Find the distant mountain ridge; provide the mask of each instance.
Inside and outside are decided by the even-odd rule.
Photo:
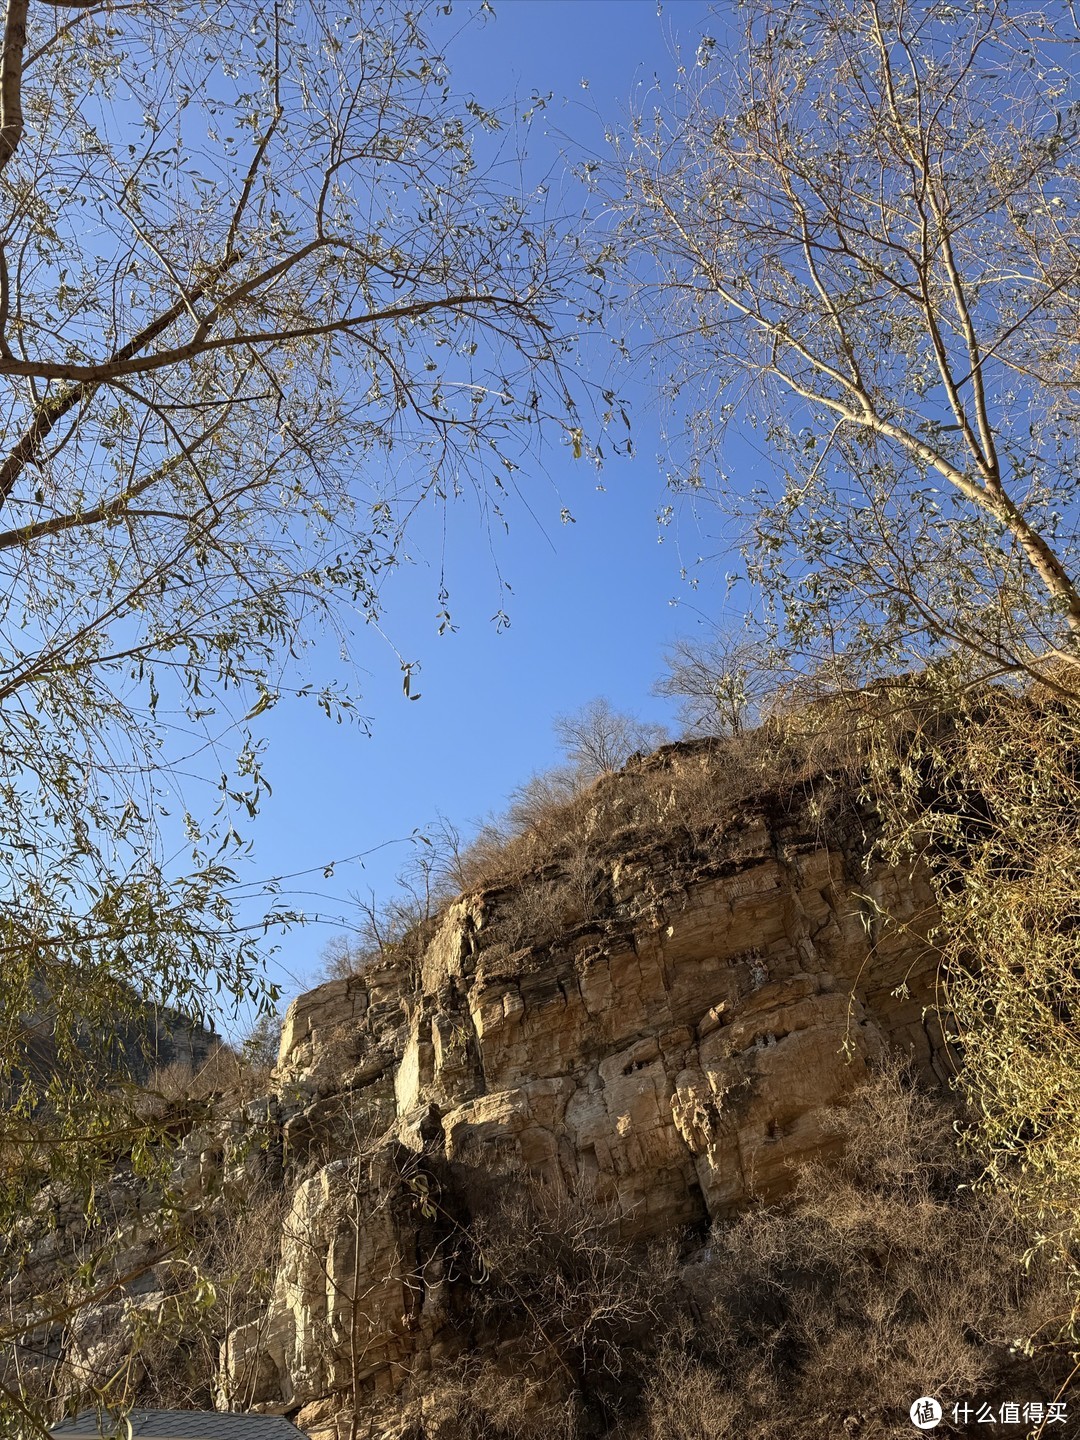
[[[87,1053],[100,1058],[107,1073],[144,1085],[157,1069],[180,1062],[198,1070],[223,1043],[221,1036],[176,1008],[142,1000],[134,992],[131,1012],[117,1016],[110,1034],[104,1042],[87,1037]],[[57,1066],[57,1055],[46,1004],[42,1003],[43,1014],[26,1019],[26,1051],[28,1071],[42,1079],[50,1076]]]

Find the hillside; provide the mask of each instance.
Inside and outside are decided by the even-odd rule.
[[[776,1435],[908,1435],[905,1391],[1052,1399],[1058,1359],[1020,1356],[1011,1342],[1054,1312],[1041,1276],[1011,1277],[1021,1245],[993,1200],[959,1187],[974,1177],[954,1149],[955,1112],[942,1096],[954,1064],[936,1016],[931,894],[922,881],[867,858],[872,817],[850,788],[809,769],[733,777],[731,747],[701,742],[670,746],[605,779],[553,819],[554,843],[513,851],[502,879],[464,892],[429,925],[362,969],[299,997],[288,1010],[269,1092],[234,1110],[182,1112],[177,1169],[191,1214],[191,1251],[216,1277],[216,1302],[132,1349],[132,1316],[166,1305],[176,1286],[167,1263],[43,1339],[50,1385],[70,1395],[123,1368],[142,1403],[208,1404],[288,1415],[313,1437],[639,1436],[773,1435],[769,1412],[781,1396],[787,1413]]]

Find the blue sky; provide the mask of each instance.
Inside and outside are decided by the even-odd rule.
[[[351,914],[350,894],[386,894],[407,854],[409,833],[442,814],[463,828],[501,806],[515,785],[559,759],[551,719],[601,695],[649,720],[673,723],[671,704],[650,695],[667,642],[722,612],[724,564],[715,567],[715,585],[692,592],[680,576],[680,564],[693,561],[700,543],[691,526],[661,530],[656,512],[665,502],[659,425],[644,377],[618,377],[633,418],[636,459],[610,458],[601,473],[554,444],[521,481],[528,504],[511,508],[509,533],[490,538],[466,502],[448,513],[446,568],[456,633],[437,635],[440,536],[422,524],[409,547],[415,562],[397,573],[385,594],[385,641],[369,632],[351,658],[360,670],[371,735],[329,722],[313,705],[283,699],[266,718],[267,770],[275,791],[252,833],[256,850],[243,878],[315,872],[291,883],[304,910],[328,918],[282,936],[272,971],[290,994],[314,982],[324,944],[342,929],[331,917]],[[692,56],[702,33],[718,28],[695,0],[498,0],[494,19],[463,24],[476,8],[458,4],[446,24],[453,87],[489,105],[528,108],[533,91],[554,96],[521,136],[531,174],[549,176],[553,189],[571,186],[564,155],[604,149],[604,128],[626,116],[632,96],[658,79],[663,87],[674,79],[676,45]],[[339,662],[329,638],[306,664],[313,678],[325,678]],[[404,699],[396,650],[419,665],[416,702]],[[322,866],[365,851],[364,863],[339,863],[328,880]],[[500,632],[490,618],[502,607],[512,623]],[[563,504],[574,514],[575,524],[559,523]],[[500,590],[499,573],[512,588],[509,597]]]

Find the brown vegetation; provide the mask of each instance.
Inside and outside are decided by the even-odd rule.
[[[261,1066],[256,1072],[232,1046],[221,1044],[214,1049],[204,1061],[194,1063],[186,1059],[177,1060],[153,1070],[146,1083],[146,1092],[167,1106],[178,1102],[204,1101],[223,1096],[246,1098],[264,1088],[269,1076]]]
[[[878,1440],[909,1436],[908,1406],[920,1394],[938,1395],[943,1403],[1053,1400],[1070,1374],[1069,1356],[1055,1343],[1064,1301],[1052,1275],[1037,1263],[1024,1269],[1025,1239],[1001,1196],[979,1188],[977,1168],[957,1149],[955,1105],[919,1092],[899,1064],[890,1062],[833,1122],[846,1147],[838,1164],[805,1171],[790,1202],[716,1225],[706,1239],[636,1251],[617,1242],[603,1215],[582,1208],[577,1198],[508,1183],[472,1227],[483,1278],[472,1290],[476,1347],[427,1385],[418,1435],[446,1440],[518,1440],[605,1435],[627,1440],[816,1440],[834,1434]],[[967,1433],[950,1423],[948,1407],[941,1435]]]
[[[201,1206],[189,1219],[181,1258],[163,1270],[164,1286],[150,1309],[134,1311],[134,1330],[128,1350],[130,1393],[140,1405],[162,1408],[214,1408],[223,1396],[219,1393],[222,1343],[235,1327],[265,1311],[276,1273],[288,1206],[288,1192],[263,1177],[251,1178],[243,1189]]]
[[[814,822],[855,802],[866,753],[857,712],[810,704],[801,692],[756,729],[728,737],[708,736],[667,744],[651,755],[633,754],[622,769],[595,775],[595,767],[563,766],[534,776],[513,793],[505,815],[485,822],[469,842],[445,819],[427,831],[412,860],[399,875],[399,891],[383,904],[368,903],[358,937],[333,941],[324,952],[324,976],[334,978],[357,973],[377,957],[419,958],[441,908],[460,892],[495,891],[498,919],[488,938],[511,949],[546,944],[567,928],[596,919],[609,903],[611,862],[634,851],[675,845],[699,851],[764,795],[786,809],[805,803]]]

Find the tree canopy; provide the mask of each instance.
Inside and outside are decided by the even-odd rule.
[[[673,440],[682,429],[675,488],[720,502],[743,518],[745,573],[759,586],[773,635],[801,662],[843,652],[855,675],[885,674],[961,645],[987,671],[1031,670],[1050,651],[1073,665],[1080,636],[1075,497],[1080,278],[1080,144],[1071,17],[1041,7],[986,0],[966,8],[917,0],[817,1],[796,6],[747,5],[722,42],[707,38],[673,93],[626,130],[605,184],[669,398]],[[756,464],[724,442],[755,426],[772,457]]]
[[[744,6],[722,42],[707,38],[672,92],[619,137],[617,157],[601,182],[619,217],[619,238],[682,449],[673,486],[740,519],[755,644],[730,641],[676,651],[666,686],[715,717],[755,679],[780,670],[821,677],[835,700],[809,707],[808,726],[856,726],[880,852],[898,863],[926,865],[937,892],[942,1014],[959,1039],[984,1174],[1008,1188],[1037,1246],[1051,1249],[1076,1284],[1078,1002],[1075,925],[1077,703],[1080,698],[1080,512],[1077,507],[1080,346],[1080,100],[1074,8],[985,0],[961,8],[944,0],[812,0],[792,7],[763,2]]]
[[[74,958],[81,981],[96,964],[185,999],[224,911],[222,859],[264,793],[257,742],[239,743],[235,766],[213,753],[220,728],[268,709],[286,683],[287,662],[320,622],[346,627],[378,616],[381,578],[399,562],[402,531],[418,506],[473,490],[482,509],[496,510],[535,427],[552,414],[568,429],[575,410],[559,366],[573,321],[574,262],[522,193],[492,182],[473,157],[474,132],[498,129],[499,118],[451,98],[445,64],[404,7],[373,4],[353,19],[317,5],[222,3],[30,5],[6,9],[0,94],[0,403],[2,407],[0,677],[6,954],[48,964],[54,995]],[[183,817],[194,861],[187,881],[165,877],[158,828],[166,800],[162,769],[179,766],[221,778],[217,821],[194,802]],[[318,697],[326,710],[352,701],[327,689]],[[241,989],[251,971],[242,960],[227,981]],[[203,975],[223,973],[206,953]]]

